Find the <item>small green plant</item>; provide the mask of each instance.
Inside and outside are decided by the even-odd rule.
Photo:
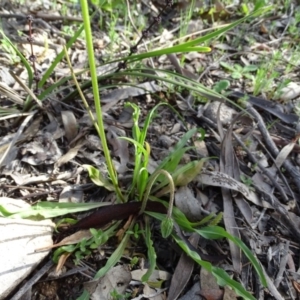
[[[220,62],[220,65],[231,72],[231,77],[234,79],[240,79],[243,77],[253,80],[254,80],[254,76],[250,73],[257,71],[258,67],[255,65],[249,65],[242,67],[241,65],[237,64],[232,65],[228,63],[224,62]]]
[[[123,238],[105,264],[95,275],[95,279],[102,277],[120,260],[131,236],[139,237],[143,235],[146,246],[149,265],[148,270],[141,280],[146,283],[156,266],[156,254],[153,244],[150,219],[148,215],[161,221],[161,234],[163,238],[169,237],[179,245],[187,255],[191,257],[198,265],[210,271],[217,279],[221,286],[227,285],[234,289],[236,293],[246,299],[255,299],[241,284],[234,280],[223,270],[202,259],[197,252],[191,249],[180,235],[180,231],[195,232],[208,239],[216,239],[225,238],[234,243],[242,250],[257,272],[263,285],[267,284],[261,267],[251,252],[242,241],[229,234],[222,228],[216,225],[220,222],[222,215],[208,217],[196,223],[191,223],[180,210],[173,206],[175,186],[186,186],[202,171],[203,163],[209,158],[193,161],[181,167],[180,163],[183,154],[194,147],[185,145],[198,131],[197,127],[185,133],[168,156],[159,164],[154,172],[150,175],[148,168],[151,151],[151,146],[147,141],[147,131],[157,111],[162,105],[166,105],[176,113],[172,105],[160,103],[151,110],[147,116],[142,127],[140,125],[140,110],[137,105],[129,104],[133,110],[132,138],[122,137],[134,146],[134,168],[130,185],[125,189],[120,189],[119,178],[112,161],[105,134],[102,110],[99,92],[107,87],[100,85],[105,80],[126,76],[133,80],[140,78],[148,78],[167,83],[170,88],[177,86],[188,89],[199,95],[206,95],[214,97],[221,97],[218,93],[207,88],[202,85],[179,74],[174,74],[168,71],[148,69],[144,67],[134,67],[136,63],[141,63],[143,59],[155,57],[171,53],[206,52],[210,51],[210,47],[203,47],[199,45],[210,41],[245,21],[262,13],[263,9],[254,11],[243,18],[227,26],[195,39],[163,49],[154,50],[143,53],[137,53],[138,47],[142,40],[149,34],[152,27],[158,24],[162,13],[141,33],[141,37],[135,45],[131,47],[128,56],[115,59],[118,64],[117,70],[101,76],[97,76],[88,1],[82,0],[81,5],[84,23],[68,43],[66,48],[70,48],[84,28],[89,62],[90,82],[86,82],[79,86],[76,77],[70,65],[72,76],[64,78],[38,93],[29,96],[24,106],[24,112],[31,109],[37,104],[31,100],[36,96],[37,103],[44,100],[59,87],[72,78],[88,112],[100,138],[107,166],[107,174],[102,174],[94,166],[86,166],[92,181],[97,184],[116,194],[117,202],[136,201],[141,204],[140,215],[144,214],[144,229],[140,230],[136,223],[136,215],[132,220]],[[74,245],[63,246],[55,251],[53,259],[57,260],[60,254],[66,252],[74,252],[76,262],[89,255],[95,249],[102,245],[115,234],[120,224],[116,222],[105,231],[91,229],[91,236]],[[88,202],[85,208],[80,204],[72,205],[66,205],[62,203],[55,203],[48,206],[44,204],[42,209],[37,210],[38,205],[32,207],[30,211],[19,213],[23,216],[55,216],[96,207]],[[14,48],[26,67],[29,78],[29,90],[36,83],[36,91],[43,88],[56,65],[61,61],[66,50],[60,53],[42,78],[37,78],[37,72],[33,63],[33,70],[26,60],[18,50]],[[252,78],[253,67],[234,66],[230,71],[234,72],[236,78]],[[96,112],[96,119],[92,113],[82,91],[92,87]],[[148,200],[158,202],[165,206],[167,213],[157,213],[146,210]],[[122,2],[118,1],[93,1],[106,11],[111,11]],[[79,299],[88,299],[89,295],[86,290]],[[169,195],[169,203],[162,200],[164,195]],[[172,1],[166,1],[165,7],[172,7]],[[0,207],[1,213],[9,215],[8,211]],[[162,77],[152,71],[171,76]],[[111,295],[118,300],[119,294]],[[64,102],[71,98],[64,97]],[[75,95],[73,91],[68,97]]]
[[[91,2],[95,5],[96,5],[103,10],[109,12],[113,12],[113,10],[117,9],[124,8],[124,1],[118,0],[92,0]]]
[[[300,21],[300,13],[299,8],[297,12],[296,10],[294,17],[288,27],[289,34],[293,37],[295,38],[299,38],[299,32],[298,28]]]
[[[252,190],[254,190],[253,185],[253,180],[247,176],[246,176],[242,174],[240,177],[241,181],[246,185]]]
[[[253,83],[253,95],[257,95],[263,92],[268,92],[272,90],[275,79],[279,78],[279,74],[276,70],[276,66],[277,62],[281,59],[281,55],[280,51],[276,51],[273,55],[273,56],[271,60],[261,65],[258,69],[254,78]]]
[[[191,1],[189,8],[187,10],[183,10],[181,14],[181,17],[183,26],[180,27],[180,34],[179,32],[180,37],[185,36],[187,33],[188,28],[188,24],[190,24],[191,18],[192,18],[195,5],[195,0],[191,0],[190,3]]]
[[[132,231],[128,230],[127,233],[127,234],[131,234],[136,240],[139,239],[141,234],[144,233],[144,230],[141,230],[139,227],[138,223],[137,222],[134,226]]]
[[[7,39],[1,39],[1,48],[8,54],[12,64],[14,64],[20,62],[20,58],[15,51],[14,47],[11,44]]]
[[[213,90],[220,94],[224,92],[229,88],[230,84],[231,83],[227,80],[222,80],[218,81],[213,87]]]
[[[131,268],[137,265],[139,261],[139,258],[136,256],[135,256],[131,259],[130,264],[130,266]]]
[[[130,293],[120,294],[114,289],[110,294],[112,298],[112,300],[123,300],[128,299],[132,296],[131,295]]]
[[[148,212],[146,213],[162,222],[161,227],[163,237],[171,236],[185,252],[201,266],[212,272],[221,285],[227,284],[233,288],[238,294],[246,299],[254,299],[240,284],[230,278],[226,272],[202,260],[199,255],[190,250],[184,241],[174,232],[174,224],[178,224],[181,229],[191,232],[196,232],[210,239],[215,238],[228,238],[242,249],[253,265],[261,278],[262,282],[266,284],[262,269],[251,252],[241,241],[234,237],[218,226],[210,226],[199,229],[195,228],[178,209],[173,208],[174,186],[183,186],[192,181],[201,170],[204,161],[195,161],[183,167],[179,166],[180,158],[190,148],[184,146],[189,138],[196,132],[192,130],[187,133],[166,159],[162,161],[153,174],[149,176],[147,168],[151,149],[146,140],[147,130],[155,112],[161,104],[157,105],[148,115],[142,128],[139,127],[139,121],[140,109],[136,105],[130,104],[133,110],[133,119],[132,138],[123,138],[134,145],[135,153],[135,160],[132,181],[127,195],[122,194],[118,186],[117,174],[109,167],[108,169],[112,184],[120,200],[135,199],[142,202],[142,207],[140,213],[144,212],[148,199],[162,200],[158,198],[165,194],[170,194],[167,217],[163,214]],[[109,166],[111,162],[109,151],[106,147],[105,135],[103,129],[102,117],[99,94],[98,81],[95,70],[95,66],[87,3],[83,0],[81,4],[84,18],[91,73],[98,125],[96,127],[99,131],[105,155]],[[142,36],[138,43],[130,49],[130,53],[125,60],[120,59],[118,71],[126,67],[131,62],[140,61],[144,58],[169,53],[178,52],[201,51],[198,46],[200,42],[204,43],[222,32],[226,32],[233,24],[225,29],[220,29],[218,33],[209,34],[204,37],[165,49],[141,54],[135,54],[138,45],[149,32],[143,31]],[[150,223],[148,218],[145,218],[145,241],[148,251],[149,269],[142,279],[146,283],[156,266],[156,255],[151,237]],[[116,263],[122,254],[130,235],[127,234],[102,269],[96,274],[95,278],[100,278]],[[253,79],[250,73],[257,70],[256,66],[239,67],[235,66],[234,71],[237,77],[247,77]],[[131,69],[122,73],[137,76],[145,76],[138,70]],[[133,221],[128,229],[129,233],[135,232],[134,227],[135,225]],[[176,85],[184,86],[185,82],[183,77],[180,81],[176,81]],[[86,291],[80,299],[88,299]],[[197,84],[197,89],[204,89],[201,85]],[[214,220],[217,224],[220,220],[220,216]],[[166,7],[172,2],[166,1]],[[152,75],[148,73],[146,77],[151,78]],[[172,79],[166,78],[166,81],[172,82]],[[205,89],[209,95],[212,91]],[[249,18],[253,14],[249,14],[245,19]],[[157,197],[152,197],[155,192]],[[186,85],[190,89],[192,85]],[[154,74],[153,78],[158,79]]]
[[[89,238],[83,238],[79,243],[72,245],[63,246],[59,248],[54,252],[53,259],[56,263],[58,260],[60,255],[65,252],[70,253],[74,253],[75,258],[74,263],[77,264],[83,259],[90,255],[91,254],[93,249],[97,249],[100,246],[106,243],[109,238],[110,237],[115,233],[114,228],[106,231],[98,230],[91,228],[90,231],[93,237]]]

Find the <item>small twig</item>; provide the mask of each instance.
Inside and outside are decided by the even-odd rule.
[[[10,143],[5,152],[2,156],[0,160],[0,167],[2,166],[5,160],[5,159],[12,148],[20,137],[25,128],[34,115],[35,115],[36,111],[33,111],[32,113],[27,116],[21,125],[18,129],[18,130],[15,134],[13,139]]]
[[[139,34],[139,32],[136,26],[135,25],[134,21],[133,21],[130,9],[130,5],[129,0],[126,0],[127,6],[128,16],[131,24],[136,32]],[[155,68],[154,63],[152,58],[150,58],[150,63],[151,61],[152,68]],[[144,40],[143,42],[144,46],[147,51],[149,51],[146,43],[145,42]]]
[[[286,178],[282,172],[281,172],[279,167],[277,165],[275,160],[272,156],[271,154],[260,139],[254,133],[253,137],[260,145],[268,155],[270,159],[271,159],[273,163],[275,168],[277,168],[278,172],[279,175],[283,183],[284,182],[286,186],[290,194],[295,199],[294,193],[290,187]]]
[[[234,136],[239,145],[242,147],[247,154],[249,159],[252,163],[257,165],[263,174],[267,176],[272,183],[279,192],[283,199],[285,203],[289,201],[289,199],[286,194],[284,190],[278,183],[275,179],[273,174],[267,169],[257,160],[255,158],[242,141],[234,132],[233,134]]]
[[[37,95],[37,88],[34,93],[20,78],[10,70],[9,72],[11,75],[19,84],[32,98],[37,103],[40,108],[43,108],[42,102],[38,99],[36,95]],[[38,86],[38,81],[37,84]]]
[[[248,105],[248,110],[252,115],[258,123],[258,127],[265,141],[266,145],[270,152],[274,157],[278,157],[279,151],[276,145],[273,141],[270,135],[260,114],[250,105]],[[284,167],[289,173],[297,187],[299,192],[300,192],[300,173],[293,165],[290,160],[287,159],[284,163],[283,165]]]
[[[138,48],[141,43],[143,40],[143,39],[148,37],[150,33],[150,31],[153,27],[161,22],[161,19],[164,11],[169,8],[172,8],[173,4],[173,0],[166,0],[165,2],[166,4],[165,5],[157,17],[154,18],[154,19],[146,29],[142,31],[141,37],[139,39],[134,46],[130,47],[130,51],[128,55],[124,58],[124,60],[119,63],[117,68],[116,73],[120,71],[121,69],[125,69],[126,67],[127,61],[132,55],[138,51]]]

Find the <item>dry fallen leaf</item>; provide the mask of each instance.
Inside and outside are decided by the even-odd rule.
[[[28,276],[43,259],[48,255],[49,251],[45,251],[37,253],[36,254],[35,249],[44,245],[52,244],[52,233],[54,225],[50,220],[36,221],[20,219],[16,219],[0,218],[0,226],[1,230],[0,239],[0,283],[0,299],[6,299],[7,295],[24,279]]]
[[[234,190],[239,192],[246,198],[250,201],[259,206],[267,208],[273,208],[272,205],[265,201],[259,198],[249,187],[242,183],[237,181],[231,177],[224,173],[216,172],[212,172],[205,170],[203,170],[197,177],[200,186],[205,185],[211,186],[215,186],[227,188],[231,190]]]
[[[78,125],[75,117],[73,112],[71,111],[62,111],[61,113],[63,125],[64,125],[65,133],[65,135],[69,143],[73,141],[77,135],[78,133]]]
[[[191,190],[188,186],[185,186],[178,188],[175,193],[175,204],[185,215],[190,221],[195,222],[201,220],[202,213],[203,209],[201,208],[201,204],[199,200],[195,198]]]
[[[176,300],[187,284],[190,279],[190,277],[194,268],[194,261],[184,253],[182,253],[179,261],[174,272],[169,290],[168,299]],[[189,240],[191,244],[195,247],[197,247],[200,236],[198,234],[194,233],[190,236]]]
[[[61,246],[75,244],[81,241],[85,238],[87,239],[93,236],[92,235],[90,231],[91,230],[81,230],[65,238],[58,243],[44,247],[35,249],[35,252],[38,252],[48,250],[54,248],[60,247]]]
[[[290,82],[286,87],[282,88],[281,93],[280,99],[284,101],[285,102],[287,102],[299,96],[300,94],[300,86],[294,82]]]
[[[131,280],[131,274],[126,265],[121,265],[111,268],[105,275],[99,279],[94,281],[88,282],[84,284],[84,288],[89,292],[91,300],[101,299],[102,300],[108,300],[112,299],[111,292],[115,291],[119,294],[124,294]]]
[[[220,288],[215,278],[212,274],[213,273],[209,272],[203,268],[201,268],[200,275],[200,282],[201,286],[200,295],[206,299],[207,300],[223,300],[224,290],[220,289]]]

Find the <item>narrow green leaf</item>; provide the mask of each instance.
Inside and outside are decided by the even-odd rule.
[[[97,279],[102,277],[119,261],[123,254],[127,245],[130,236],[129,234],[125,234],[121,242],[118,246],[117,248],[112,254],[107,261],[104,267],[103,267],[98,271],[94,277],[94,279]]]
[[[161,233],[163,238],[165,238],[169,237],[172,232],[173,228],[173,222],[172,218],[167,217],[167,218],[164,219],[161,224]]]
[[[227,285],[234,289],[237,295],[242,297],[247,300],[255,300],[255,298],[248,292],[245,289],[241,284],[230,278],[228,274],[223,270],[219,268],[215,267],[212,266],[209,262],[205,261],[203,261],[199,255],[195,252],[190,249],[189,248],[184,241],[181,240],[177,235],[173,234],[172,236],[179,246],[183,249],[185,253],[189,256],[202,267],[211,272],[216,279],[218,284],[221,286],[223,286]]]
[[[226,62],[220,62],[220,65],[226,69],[232,71],[232,72],[235,71],[235,68],[230,64]]]
[[[173,150],[159,165],[156,169],[157,170],[163,169],[170,173],[171,175],[175,171],[184,153],[189,150],[195,148],[193,147],[184,147],[189,139],[197,132],[197,128],[193,128],[186,133],[184,135],[181,139],[175,146]],[[157,182],[161,182],[163,183],[159,185],[152,190],[156,191],[165,185],[166,183],[164,176],[160,176],[157,178]]]
[[[0,205],[0,211],[4,210],[7,217],[14,218],[24,218],[39,219],[44,219],[58,217],[66,214],[80,212],[89,210],[111,204],[106,202],[98,203],[62,203],[43,201],[34,205],[27,209],[21,209],[18,211],[15,210],[11,211],[5,209],[5,205]]]
[[[4,33],[3,30],[0,30],[1,35],[2,35],[4,40],[13,48],[16,53],[20,58],[22,63],[25,67],[28,74],[28,87],[30,88],[32,87],[33,79],[33,74],[32,69],[28,61],[18,49],[10,40]]]
[[[149,219],[148,217],[145,223],[145,240],[147,247],[147,256],[149,263],[149,267],[147,271],[142,277],[142,282],[148,282],[149,279],[156,267],[156,258],[157,258],[156,254],[151,237],[151,229]]]
[[[253,65],[247,65],[249,66],[245,66],[243,69],[244,72],[252,72],[257,71],[258,67],[259,66]]]
[[[174,182],[175,186],[185,186],[187,185],[201,172],[204,162],[208,160],[210,158],[204,158],[198,161],[193,161],[175,171],[172,175]]]
[[[63,58],[64,56],[64,51],[62,48],[62,50],[56,57],[50,66],[46,71],[41,79],[38,84],[39,88],[42,88],[45,83],[49,78],[57,65]],[[84,25],[82,23],[82,25],[75,33],[66,44],[66,48],[69,49],[74,43],[80,35],[84,29]],[[53,91],[50,88],[49,93]],[[43,95],[44,97],[47,95]]]
[[[199,229],[195,229],[196,232],[208,239],[215,239],[224,237],[230,240],[234,243],[239,247],[241,248],[241,249],[252,264],[254,267],[259,276],[261,281],[264,286],[267,286],[266,278],[265,277],[261,266],[250,250],[242,241],[235,237],[231,235],[226,231],[222,228],[218,226],[210,226],[203,228]]]

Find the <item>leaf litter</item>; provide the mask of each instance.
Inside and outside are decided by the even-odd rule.
[[[122,173],[125,181],[127,173],[134,161],[132,157],[132,146],[117,136],[130,136],[131,118],[122,118],[124,101],[131,101],[140,105],[144,117],[159,99],[177,107],[184,117],[184,121],[167,108],[162,108],[150,126],[147,142],[150,143],[154,163],[162,161],[182,136],[187,127],[205,127],[205,146],[211,159],[206,163],[207,169],[201,173],[187,186],[177,189],[175,200],[191,199],[200,205],[197,215],[223,211],[225,228],[235,236],[240,236],[251,248],[265,269],[270,297],[276,299],[296,299],[299,292],[298,256],[299,226],[299,161],[297,147],[298,132],[297,97],[299,97],[298,60],[294,58],[293,26],[293,15],[300,8],[294,3],[290,7],[288,16],[279,10],[274,24],[271,18],[264,18],[257,23],[245,24],[226,33],[222,42],[213,41],[213,53],[179,55],[176,59],[181,62],[180,68],[166,57],[152,60],[162,69],[176,70],[180,74],[198,80],[207,87],[212,88],[221,80],[227,79],[231,88],[222,92],[232,101],[243,100],[250,116],[243,115],[233,120],[236,107],[227,103],[221,104],[225,114],[230,110],[232,114],[227,122],[222,122],[223,117],[217,109],[214,116],[200,113],[210,97],[195,95],[189,91],[172,91],[154,81],[128,83],[124,77],[125,85],[103,91],[106,119],[105,124],[111,149],[118,172]],[[37,191],[36,198],[31,198],[30,204],[39,199],[38,189],[46,190],[43,200],[52,200],[51,193],[67,186],[83,186],[90,181],[81,166],[92,161],[106,178],[107,173],[101,151],[101,145],[92,130],[92,124],[83,122],[84,111],[75,96],[71,102],[60,101],[65,95],[61,92],[53,95],[55,100],[42,105],[46,112],[33,113],[22,123],[17,115],[11,119],[1,118],[1,156],[3,171],[1,177],[2,197],[18,198],[29,193],[29,188]],[[69,37],[61,31],[61,22],[65,19],[47,5],[35,1],[30,8],[31,13],[43,10],[48,12],[44,17],[38,13],[44,34],[38,34],[36,49],[38,70],[42,73],[47,70],[57,54],[60,47]],[[228,272],[237,272],[245,286],[256,294],[257,299],[265,299],[266,295],[252,281],[256,275],[244,262],[244,258],[233,245],[218,241],[200,246],[203,251],[218,254],[226,252],[229,258],[223,264]],[[4,76],[0,88],[3,117],[12,109],[21,114],[27,91],[11,77]],[[20,39],[16,30],[24,31],[26,5],[18,7],[11,3],[9,11],[2,8],[2,20],[8,20],[4,14],[12,16],[4,27],[5,33],[25,51],[28,45],[25,40]],[[236,4],[228,8],[217,0],[214,14],[208,14],[204,7],[201,17],[211,23],[202,22],[200,31],[215,26],[221,26],[225,19],[230,20],[233,11],[242,9]],[[164,39],[159,38],[160,47],[172,41],[178,32],[178,12],[187,7],[187,1],[181,1],[176,7],[176,15],[164,17],[163,23],[165,27]],[[79,39],[71,50],[73,67],[78,70],[84,68],[87,58],[84,43]],[[106,31],[95,30],[96,54],[100,57],[110,55],[108,46],[111,40]],[[157,239],[158,248],[166,247],[168,254],[158,251],[164,269],[174,272],[177,261],[170,258],[170,252],[177,251]],[[207,298],[217,299],[226,296],[207,295],[208,284],[203,278],[203,271],[196,267],[192,273],[202,279],[197,293]],[[188,292],[193,283],[186,281],[178,289],[169,291],[174,299]],[[140,9],[150,17],[163,1],[156,0],[151,7],[142,2]],[[182,165],[198,160],[200,154],[190,149],[185,155]],[[86,200],[95,193],[104,201],[110,197],[101,189],[94,187],[86,196]],[[55,76],[65,76],[68,67],[62,63],[57,67],[51,81],[55,81]],[[24,83],[28,79],[21,64],[17,64],[14,69]],[[1,61],[2,67],[7,70],[11,67],[11,56],[2,56]],[[54,290],[64,299],[64,282]],[[269,70],[261,78],[253,65]],[[181,206],[182,211],[188,216],[193,208]],[[85,276],[75,275],[73,283],[77,280],[87,281]],[[123,292],[129,287],[131,292],[135,289],[129,279]],[[78,10],[70,5],[70,14],[79,15]],[[283,48],[281,57],[276,57],[276,48]],[[284,48],[283,39],[289,40],[290,47]],[[96,264],[96,259],[91,256],[89,263]],[[192,269],[188,261],[182,268]],[[57,19],[49,21],[48,15],[54,15]],[[264,166],[259,166],[264,155]],[[13,12],[19,11],[19,16],[13,16]],[[196,36],[199,32],[186,32]],[[108,256],[109,249],[104,249],[104,253]],[[124,281],[131,277],[126,273]],[[158,289],[160,296],[165,292]],[[66,81],[66,88],[71,89]]]

